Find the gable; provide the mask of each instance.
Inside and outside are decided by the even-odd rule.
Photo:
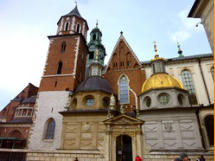
[[[121,35],[118,40],[113,51],[111,56],[107,65],[106,72],[113,70],[127,69],[132,68],[137,68],[141,67],[141,63],[140,62],[131,48],[125,39],[123,35]]]
[[[139,119],[128,116],[124,114],[120,114],[122,115],[119,115],[115,117],[108,119],[103,122],[106,124],[122,125],[126,125],[133,124],[131,125],[138,124],[142,124],[145,122]]]

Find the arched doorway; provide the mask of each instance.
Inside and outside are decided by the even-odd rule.
[[[131,161],[132,159],[132,138],[130,136],[126,135],[121,135],[117,137],[116,140],[116,161]]]
[[[210,147],[211,146],[214,146],[214,116],[213,115],[209,115],[205,118],[204,122],[205,120],[205,125],[206,129],[209,142]]]

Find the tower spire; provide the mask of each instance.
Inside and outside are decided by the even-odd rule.
[[[157,46],[156,41],[153,41],[155,54],[155,58],[159,57],[158,53],[157,52]]]
[[[96,28],[98,28],[98,20],[96,20]]]
[[[77,7],[77,1],[75,0],[75,7]]]
[[[183,53],[182,55],[183,52],[180,47],[180,45],[178,41],[177,43],[178,51],[179,57],[183,57]]]

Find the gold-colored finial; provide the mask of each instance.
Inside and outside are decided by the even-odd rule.
[[[181,50],[179,42],[177,42],[178,52],[178,54],[182,54],[183,51]]]
[[[153,41],[154,45],[155,57],[159,57],[158,53],[157,52],[157,48],[156,41]]]

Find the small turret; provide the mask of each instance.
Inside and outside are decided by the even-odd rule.
[[[91,31],[90,36],[90,43],[89,41],[88,46],[89,52],[87,58],[87,69],[90,65],[90,64],[96,61],[103,66],[104,64],[104,59],[106,55],[105,48],[101,42],[102,41],[101,37],[102,39],[102,34],[99,28],[98,27],[98,21],[96,24],[96,27]],[[98,51],[97,60],[96,59],[96,55]]]
[[[151,60],[151,62],[153,70],[153,74],[160,73],[164,73],[165,71],[165,59],[164,59],[160,57],[159,56],[157,52],[157,46],[155,41],[153,42],[154,44],[154,48],[155,54],[154,59]]]

